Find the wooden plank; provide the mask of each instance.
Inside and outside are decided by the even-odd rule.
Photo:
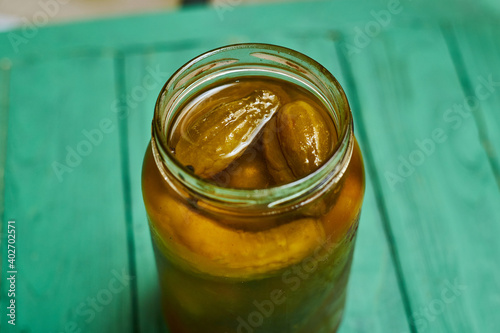
[[[384,0],[373,1],[359,0],[339,0],[337,1],[297,2],[285,4],[279,3],[256,6],[237,5],[190,8],[179,12],[163,12],[131,17],[83,22],[59,27],[33,23],[26,28],[0,34],[0,48],[6,57],[40,57],[63,53],[92,54],[100,49],[111,50],[118,48],[142,49],[165,44],[167,48],[177,44],[202,44],[204,40],[210,39],[214,36],[245,36],[249,30],[256,34],[268,33],[276,30],[276,22],[280,22],[280,27],[295,35],[307,33],[311,30],[341,28],[361,26],[374,20],[373,11],[386,10],[389,2]],[[462,8],[444,1],[419,3],[407,1],[400,1],[407,8],[398,15],[399,19],[413,20],[419,17],[429,18],[444,17],[451,19],[458,17],[470,17],[470,19],[489,19],[482,11],[464,12]]]
[[[40,331],[55,332],[95,331],[118,332],[130,332],[130,302],[124,210],[116,117],[110,108],[115,92],[112,58],[81,57],[55,61],[49,60],[12,67],[7,150],[5,194],[5,216],[16,221],[16,267],[18,272],[16,286],[17,322],[15,327],[8,325],[2,317],[2,332]]]
[[[409,325],[404,309],[402,298],[398,287],[396,273],[382,224],[380,213],[377,206],[373,184],[370,178],[367,178],[367,185],[356,245],[351,275],[348,288],[347,301],[343,322],[338,333],[357,332],[408,332]]]
[[[479,141],[476,123],[470,118],[455,128],[446,114],[456,104],[465,102],[454,66],[447,52],[447,47],[438,27],[429,24],[418,29],[397,27],[383,33],[358,55],[349,58],[355,83],[351,90],[356,90],[362,109],[362,121],[368,146],[373,155],[373,165],[377,169],[379,188],[375,188],[384,205],[404,279],[403,287],[408,295],[412,331],[449,332],[491,331],[500,324],[494,311],[497,301],[491,290],[498,290],[497,264],[500,248],[494,237],[500,232],[498,204],[500,196],[485,153]],[[490,275],[479,273],[494,272]]]
[[[468,99],[465,117],[473,117],[478,125],[481,143],[488,157],[492,170],[495,175],[497,183],[500,189],[500,131],[500,112],[497,111],[500,104],[500,69],[497,62],[500,57],[500,48],[497,37],[500,27],[489,25],[471,25],[457,23],[453,26],[447,26],[443,28],[445,37],[447,41],[449,50],[460,78],[462,88]]]

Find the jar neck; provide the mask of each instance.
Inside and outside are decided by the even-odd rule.
[[[152,149],[156,164],[166,182],[181,196],[201,202],[206,209],[240,214],[277,214],[298,208],[322,196],[324,192],[339,185],[350,161],[354,145],[353,126],[351,112],[345,94],[336,79],[324,68],[313,60],[292,50],[272,45],[260,44],[239,44],[213,50],[192,60],[182,67],[167,81],[157,100],[152,127]],[[314,94],[322,103],[329,113],[337,129],[337,144],[331,157],[318,169],[305,177],[284,185],[263,189],[237,189],[221,187],[202,179],[183,167],[176,159],[173,152],[169,147],[170,136],[176,117],[185,103],[207,86],[222,79],[239,77],[264,76],[282,79],[300,85]]]

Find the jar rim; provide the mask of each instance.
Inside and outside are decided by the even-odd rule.
[[[198,199],[202,199],[212,206],[232,210],[269,208],[273,210],[293,209],[297,205],[302,205],[315,199],[333,183],[338,183],[344,174],[352,154],[354,140],[352,114],[345,93],[336,78],[320,64],[311,58],[297,51],[277,45],[257,43],[244,43],[224,46],[206,52],[192,59],[179,68],[167,81],[163,87],[156,102],[152,127],[152,150],[155,161],[163,177],[179,194],[186,192],[177,190],[172,178]],[[332,99],[339,111],[332,104],[328,110],[332,114],[343,111],[337,143],[330,158],[319,168],[310,174],[287,184],[263,189],[244,189],[223,187],[196,176],[177,161],[173,153],[168,147],[167,138],[172,125],[173,116],[178,110],[163,110],[166,97],[178,98],[183,90],[189,89],[186,78],[189,74],[194,83],[194,78],[205,73],[203,66],[196,66],[205,62],[209,64],[219,56],[227,54],[232,51],[245,51],[272,56],[274,61],[284,60],[283,64],[303,74],[311,73],[324,85],[322,93],[328,92],[330,96],[323,96]],[[231,56],[219,59],[219,61],[228,61]],[[229,62],[228,69],[233,65]],[[173,96],[166,96],[169,92]],[[167,121],[170,114],[170,122]]]

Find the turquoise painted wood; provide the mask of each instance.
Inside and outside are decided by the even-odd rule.
[[[404,291],[408,296],[410,320],[418,331],[493,332],[495,325],[495,298],[490,294],[498,291],[498,278],[486,273],[498,270],[497,259],[500,248],[492,237],[500,230],[500,213],[497,209],[500,195],[487,155],[481,146],[479,128],[474,118],[470,117],[460,122],[455,121],[454,105],[464,103],[464,95],[440,27],[431,25],[417,30],[400,28],[388,31],[367,49],[367,57],[351,57],[351,65],[354,84],[350,89],[359,95],[364,135],[373,157],[369,164],[375,168],[381,199],[386,207],[390,233],[393,235]],[[382,84],[365,81],[364,77],[377,77]]]
[[[7,159],[5,166],[4,220],[16,220],[17,313],[19,320],[15,331],[60,332],[72,327],[84,331],[104,329],[130,332],[130,286],[124,208],[117,123],[116,117],[105,108],[115,97],[112,58],[77,57],[64,59],[49,59],[12,67],[10,74],[10,87],[8,120]],[[2,302],[6,298],[7,292],[4,273],[2,276]],[[5,313],[2,317],[2,330],[8,330]],[[3,272],[7,271],[6,255],[3,259]],[[96,81],[102,83],[100,89],[94,90]]]
[[[500,246],[495,238],[500,232],[499,132],[500,80],[498,30],[498,13],[461,2],[451,7],[449,2],[401,1],[387,17],[389,1],[343,0],[226,8],[202,7],[175,12],[41,28],[29,39],[23,30],[0,34],[0,211],[2,215],[0,312],[7,307],[7,220],[17,220],[17,326],[8,325],[4,311],[0,317],[0,332],[166,332],[160,313],[155,266],[140,187],[141,161],[149,139],[154,103],[162,84],[178,67],[201,52],[230,43],[265,42],[290,47],[313,57],[334,74],[346,90],[354,113],[356,133],[366,159],[367,187],[344,320],[339,332],[495,332],[500,323],[497,313],[500,296]],[[481,99],[475,88],[482,84],[490,95]],[[467,108],[475,95],[479,103],[470,113]],[[494,82],[486,86],[480,77]],[[66,170],[56,163],[71,165]]]
[[[457,71],[461,77],[461,82],[465,95],[471,97],[467,102],[471,109],[470,113],[475,119],[480,129],[481,137],[481,142],[490,162],[490,166],[495,175],[497,183],[500,187],[500,131],[500,114],[499,110],[500,100],[500,67],[495,65],[500,56],[500,44],[496,37],[500,29],[492,26],[483,26],[473,32],[463,25],[456,25],[453,30],[449,31],[449,38],[451,42],[451,51],[454,55]]]

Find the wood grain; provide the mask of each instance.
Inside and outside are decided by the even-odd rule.
[[[480,25],[471,29],[466,25],[457,23],[453,26],[444,26],[443,30],[449,46],[449,51],[455,65],[464,93],[468,98],[467,102],[468,110],[478,126],[481,143],[487,155],[498,186],[500,189],[500,134],[498,130],[500,126],[500,68],[496,64],[500,56],[500,48],[496,37],[500,28],[498,25]]]
[[[82,58],[47,60],[12,68],[7,149],[5,196],[5,216],[16,221],[17,279],[18,322],[15,328],[21,331],[38,332],[41,328],[48,332],[59,332],[73,328],[88,331],[129,332],[130,303],[129,288],[128,274],[124,211],[120,173],[117,124],[108,107],[114,95],[112,58]],[[91,145],[83,132],[97,130],[104,119],[108,119],[110,123],[101,139],[96,135],[94,139],[96,143]],[[53,168],[54,161],[67,165],[69,171],[58,177]],[[67,162],[67,147],[83,153]],[[5,330],[11,327],[4,323]]]
[[[111,52],[116,49],[126,48],[133,50],[144,48],[163,47],[201,43],[216,36],[225,43],[250,33],[252,37],[265,36],[277,30],[285,31],[288,36],[305,36],[322,31],[333,29],[343,29],[352,31],[357,25],[363,28],[366,23],[374,20],[372,12],[387,9],[389,1],[381,0],[374,1],[360,0],[339,0],[335,1],[321,1],[313,3],[305,1],[290,3],[285,5],[277,3],[260,6],[231,6],[222,11],[216,6],[207,8],[195,7],[176,12],[160,12],[123,18],[111,18],[65,25],[62,32],[58,25],[39,27],[35,26],[32,30],[22,28],[6,33],[0,34],[0,47],[4,57],[38,57],[47,55],[54,56],[62,54],[92,54],[103,50]],[[405,9],[397,16],[399,20],[411,22],[419,18],[450,20],[465,18],[473,22],[480,19],[495,22],[495,17],[479,8],[473,11],[446,1],[438,2],[431,1],[423,2],[406,1],[400,0]],[[303,15],[308,12],[315,15]]]
[[[497,206],[500,196],[488,160],[479,140],[477,125],[472,118],[464,120],[459,126],[444,116],[456,104],[463,103],[464,98],[454,65],[447,52],[447,46],[438,26],[428,25],[417,29],[396,27],[386,32],[365,49],[362,56],[350,58],[362,109],[362,119],[381,186],[376,190],[384,202],[404,279],[404,287],[409,297],[410,321],[415,331],[450,332],[489,331],[498,321],[492,311],[496,301],[491,296],[491,290],[499,290],[495,274],[488,276],[487,272],[493,270],[500,249],[491,236],[500,230]],[[399,175],[403,181],[392,184],[386,177],[388,172]],[[433,132],[441,128],[440,142],[433,139]],[[415,162],[405,172],[403,160]],[[477,319],[488,317],[486,321]]]

